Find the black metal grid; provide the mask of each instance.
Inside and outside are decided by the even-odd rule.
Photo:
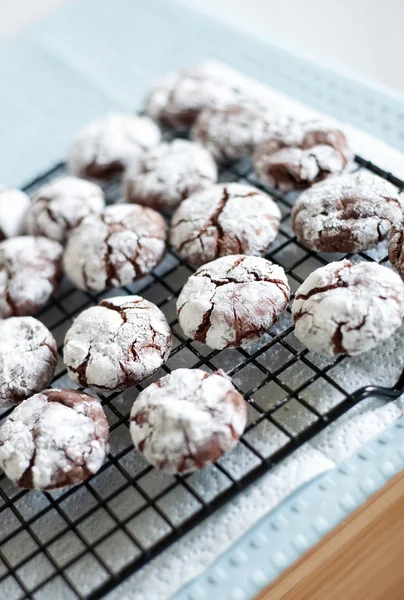
[[[111,295],[137,293],[157,304],[166,315],[173,332],[173,350],[167,363],[152,377],[126,392],[99,397],[105,409],[111,428],[111,452],[99,473],[78,487],[50,493],[30,492],[17,488],[0,473],[0,597],[37,599],[67,597],[94,600],[103,596],[251,483],[282,460],[370,393],[352,393],[341,386],[333,370],[344,358],[324,359],[304,348],[294,336],[290,309],[261,341],[250,348],[214,351],[199,343],[185,339],[179,327],[175,311],[176,298],[192,269],[173,252],[169,252],[166,258],[151,274],[137,283],[96,296],[76,290],[66,281],[52,301],[38,316],[52,331],[58,342],[59,360],[52,386],[73,387],[62,362],[63,338],[74,317],[84,309]],[[156,471],[133,449],[128,430],[128,417],[133,400],[144,387],[173,369],[183,366],[210,370],[225,369],[249,403],[249,422],[240,443],[233,451],[213,465],[198,473],[180,477],[168,476]],[[283,194],[270,190],[281,208],[282,218],[280,232],[267,257],[285,268],[293,292],[313,269],[343,256],[315,254],[298,243],[290,227],[290,209],[297,194]],[[220,169],[220,181],[240,181],[259,186],[248,159]],[[355,169],[366,168],[390,181],[402,191],[404,182],[357,156]],[[41,185],[65,172],[64,165],[59,165],[33,182],[25,190],[31,194]],[[355,255],[352,260],[376,260],[387,262],[387,251],[381,247],[374,251]],[[106,186],[107,199],[112,202],[120,197],[119,181]]]

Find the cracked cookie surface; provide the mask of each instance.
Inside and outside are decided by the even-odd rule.
[[[389,232],[388,241],[388,253],[389,259],[391,263],[397,270],[404,279],[404,224],[402,223],[398,226],[393,226]]]
[[[26,211],[29,209],[31,202],[27,194],[17,189],[0,185],[0,242],[6,239],[20,235],[24,232],[25,218]]]
[[[247,404],[243,397],[234,387],[230,379],[221,371],[210,373],[197,369],[178,369],[154,383],[140,393],[133,406],[130,419],[130,431],[134,444],[150,463],[169,473],[184,473],[193,471],[217,460],[234,446],[243,432],[247,421]]]
[[[102,181],[106,181],[121,174],[129,163],[144,151],[158,144],[161,138],[160,130],[150,118],[127,113],[111,113],[85,126],[78,134],[71,145],[68,160],[68,168],[76,176]]]
[[[193,139],[209,150],[218,161],[225,162],[237,160],[252,155],[256,147],[260,144],[271,134],[286,126],[290,119],[277,114],[268,106],[256,101],[242,99],[244,101],[223,107],[206,108],[202,110],[193,126],[191,135]]]
[[[308,248],[321,252],[356,252],[372,248],[386,237],[392,225],[401,224],[402,210],[398,195],[394,187],[386,181],[368,172],[359,172],[338,177],[317,184],[302,194],[296,201],[292,211],[292,227],[299,241]]]
[[[0,465],[11,480],[20,487],[50,490],[80,483],[99,470],[108,451],[109,430],[107,421],[100,402],[87,394],[70,389],[49,389],[33,396],[19,405],[0,429]]]
[[[77,317],[66,334],[64,346],[64,361],[71,379],[81,387],[89,387],[100,392],[123,390],[134,385],[154,373],[168,358],[171,348],[171,332],[164,314],[153,304],[138,296],[122,296],[102,301],[98,306],[88,308]]]
[[[71,231],[81,224],[84,218],[92,214],[99,214],[105,209],[105,201],[103,192],[100,187],[90,182],[74,177],[66,176],[43,186],[35,196],[26,216],[26,226],[28,233],[35,235],[41,235],[63,243]]]
[[[0,321],[0,408],[14,405],[21,402],[32,395],[47,387],[53,376],[57,360],[57,347],[56,342],[50,331],[39,321],[32,317],[13,317]]]
[[[182,130],[189,129],[202,109],[208,106],[224,106],[233,101],[239,96],[239,92],[227,82],[206,72],[202,67],[175,72],[165,77],[152,89],[146,100],[146,111],[149,116],[164,126]]]
[[[292,308],[296,337],[309,348],[320,354],[332,356],[343,354],[354,355],[368,351],[387,338],[401,325],[404,314],[404,284],[398,275],[390,269],[373,262],[362,262],[355,264],[346,260],[331,263],[314,271],[297,290]]]
[[[27,316],[35,314],[46,304],[60,281],[62,274],[61,262],[63,249],[58,242],[42,237],[20,236],[0,242],[0,318],[6,318],[12,316]]]
[[[91,292],[99,292],[112,287],[129,284],[150,272],[163,258],[166,248],[167,227],[163,217],[153,209],[133,204],[118,204],[107,207],[101,215],[88,216],[72,233],[69,237],[64,255],[64,266],[66,274],[79,289]]]
[[[185,140],[177,139],[169,143],[162,143],[145,153],[131,164],[126,172],[124,183],[126,201],[148,206],[161,211],[173,209],[183,200],[194,193],[201,192],[217,181],[217,168],[212,156],[209,152],[198,144]]]
[[[220,258],[199,268],[188,280],[181,292],[177,301],[177,312],[180,325],[187,336],[204,343],[215,349],[222,349],[230,347],[244,346],[254,342],[270,329],[280,315],[286,310],[290,296],[289,286],[283,268],[262,258],[242,255],[234,255]]]
[[[205,191],[190,197],[181,204],[173,215],[170,232],[170,242],[177,253],[192,265],[199,266],[222,256],[238,254],[261,255],[266,253],[278,233],[281,214],[279,209],[270,196],[251,186],[237,183],[216,184]]]
[[[253,164],[256,175],[263,184],[269,187],[278,188],[285,191],[304,188],[330,176],[341,174],[353,158],[353,154],[349,147],[345,134],[334,126],[317,121],[292,121],[288,126],[268,137],[256,150],[253,157]]]

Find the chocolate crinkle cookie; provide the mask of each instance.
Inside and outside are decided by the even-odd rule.
[[[19,487],[51,490],[80,483],[99,470],[108,452],[109,428],[103,409],[99,401],[88,394],[69,389],[49,389],[35,395],[20,404],[0,429],[0,465],[8,477]]]
[[[187,336],[195,340],[205,343],[212,348],[219,350],[230,347],[245,346],[254,342],[267,332],[287,308],[290,296],[289,285],[283,268],[259,257],[236,255],[223,257],[201,267],[190,277],[181,292],[177,301],[177,312],[180,325]]]
[[[17,236],[24,233],[25,221],[25,215],[31,203],[27,194],[15,188],[10,188],[0,184],[0,241]]]
[[[208,73],[202,68],[195,68],[174,73],[169,75],[159,82],[151,91],[146,100],[146,111],[149,116],[164,126],[182,130],[190,129],[201,110],[206,107],[212,107],[225,106],[229,103],[234,102],[239,96],[239,91],[227,81]]]
[[[134,385],[155,372],[168,358],[171,348],[171,335],[170,328],[164,315],[155,305],[138,296],[121,296],[102,301],[98,306],[83,311],[75,320],[66,334],[64,349],[64,361],[71,379],[80,386],[88,387],[101,392],[122,390]]]
[[[360,172],[344,175],[319,183],[303,193],[296,201],[292,211],[292,227],[299,241],[308,248],[320,252],[354,252],[366,250],[375,246],[386,237],[391,227],[400,224],[402,217],[402,210],[396,190],[390,183],[368,172]]]
[[[64,243],[69,233],[81,223],[86,216],[93,214],[100,214],[105,208],[104,194],[100,187],[88,181],[74,177],[67,176],[56,180],[42,187],[33,199],[31,206],[26,215],[26,226],[28,233],[35,235],[41,235]]]
[[[236,254],[265,255],[278,233],[281,215],[280,210],[270,196],[252,186],[236,183],[216,184],[200,193],[191,196],[181,204],[173,216],[170,231],[170,242],[176,252],[185,260],[196,267],[222,256]]]
[[[150,208],[132,204],[118,204],[107,207],[103,214],[87,217],[79,227],[75,229],[69,237],[64,256],[64,267],[67,275],[77,288],[91,292],[99,292],[112,287],[129,284],[148,273],[160,262],[164,255],[166,247],[167,226],[162,216]]]
[[[82,177],[102,181],[107,181],[121,174],[129,163],[135,160],[140,153],[158,144],[161,138],[160,130],[150,118],[127,113],[111,113],[89,124],[80,131],[71,146],[68,161],[68,167],[73,174]]]
[[[19,403],[34,394],[47,387],[53,376],[57,360],[57,347],[56,342],[50,331],[39,321],[32,317],[14,317],[0,321],[0,408],[10,406]]]
[[[316,121],[291,121],[288,126],[283,128],[267,138],[254,152],[253,165],[258,178],[265,185],[272,188],[278,188],[285,191],[304,188],[333,175],[341,174],[353,158],[353,154],[348,144],[345,134],[335,126]]]
[[[183,200],[194,193],[203,191],[217,181],[217,168],[212,155],[198,144],[185,140],[177,139],[169,143],[162,143],[145,153],[129,167],[126,173],[124,183],[126,201],[149,206],[160,211],[172,210]]]
[[[319,354],[333,356],[342,354],[355,355],[368,351],[387,338],[401,325],[404,314],[404,283],[396,273],[385,267],[373,262],[362,262],[355,264],[345,260],[331,263],[314,271],[299,288],[296,293],[293,305],[293,317],[295,325],[295,335],[305,345]]]
[[[218,161],[225,162],[234,161],[253,154],[256,147],[260,144],[270,135],[286,126],[291,119],[276,114],[268,105],[261,102],[252,100],[240,101],[225,107],[214,107],[202,109],[192,129],[192,135],[193,139],[209,150]]]
[[[6,318],[12,316],[26,316],[35,314],[47,303],[60,281],[62,274],[61,262],[63,249],[59,243],[44,237],[22,236],[3,241],[0,245],[0,318]]]
[[[400,226],[393,226],[389,232],[388,241],[388,253],[389,259],[391,263],[398,271],[404,279],[404,223],[401,223]]]
[[[140,393],[133,406],[130,419],[130,430],[134,445],[150,463],[169,473],[187,473],[203,467],[217,460],[234,446],[243,432],[247,421],[247,404],[242,395],[237,392],[231,381],[222,370],[210,373],[197,369],[179,369],[152,384]]]

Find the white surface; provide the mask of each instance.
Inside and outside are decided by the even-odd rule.
[[[386,0],[382,2],[371,2],[367,0],[345,0],[324,2],[319,0],[230,0],[181,0],[186,4],[249,31],[254,34],[323,62],[355,71],[391,87],[404,91],[404,71],[401,64],[404,45],[402,31],[404,16],[404,3],[400,0]],[[68,0],[0,0],[0,42],[12,36]]]
[[[402,27],[404,16],[404,3],[400,0],[385,0],[381,2],[366,0],[303,0],[209,0],[181,0],[186,4],[247,30],[258,36],[317,61],[348,70],[353,70],[388,86],[404,91],[404,71],[402,67],[403,42]]]
[[[66,0],[0,0],[0,42],[5,41],[56,8],[66,2]]]

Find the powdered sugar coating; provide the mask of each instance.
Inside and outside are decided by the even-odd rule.
[[[45,185],[41,188],[34,198],[26,216],[26,226],[28,233],[35,235],[41,235],[64,243],[69,233],[81,223],[86,216],[93,214],[100,214],[105,207],[105,201],[104,194],[100,187],[88,181],[70,176],[65,176]]]
[[[26,400],[15,409],[10,417],[0,429],[0,465],[11,480],[20,487],[49,490],[80,483],[99,470],[108,451],[108,426],[104,412],[99,401],[86,394],[69,389],[53,389],[37,394]]]
[[[252,186],[235,183],[216,184],[200,193],[191,196],[181,204],[173,216],[170,233],[170,243],[181,257],[194,265],[198,266],[222,256],[233,254],[264,255],[277,235],[281,216],[280,210],[270,196]]]
[[[0,408],[18,403],[46,387],[52,379],[57,361],[57,347],[56,342],[50,331],[39,321],[31,317],[14,317],[0,321]]]
[[[356,355],[370,350],[383,340],[389,338],[401,324],[404,314],[404,284],[398,275],[391,270],[374,262],[363,262],[355,264],[345,260],[331,263],[314,271],[297,290],[293,307],[296,337],[309,348],[320,354],[333,356],[340,354]]]
[[[258,101],[244,100],[225,107],[208,107],[201,111],[192,129],[192,135],[193,139],[209,150],[218,161],[234,161],[253,154],[256,147],[260,144],[270,135],[285,127],[291,121],[288,117],[275,114],[271,107]]]
[[[253,162],[254,170],[262,183],[270,187],[286,190],[300,189],[334,175],[340,175],[354,157],[343,132],[332,125],[318,121],[291,121],[288,126],[283,128],[269,137],[254,151]]]
[[[75,229],[69,237],[64,255],[64,266],[66,274],[79,289],[94,292],[99,292],[109,288],[128,284],[150,272],[161,261],[166,249],[167,226],[162,216],[150,208],[132,204],[118,204],[107,207],[102,214],[87,217],[80,226]]]
[[[61,278],[62,273],[61,262],[63,247],[57,242],[43,237],[22,236],[3,241],[0,245],[0,318],[6,318],[12,316],[23,316],[35,314],[46,304]]]
[[[300,242],[312,250],[323,252],[354,252],[372,248],[385,238],[392,225],[400,224],[402,217],[402,210],[396,190],[390,183],[368,172],[359,172],[340,176],[317,184],[302,194],[296,201],[292,211],[292,227]]]
[[[211,154],[198,144],[183,139],[176,139],[169,143],[162,143],[145,153],[129,167],[126,173],[124,182],[125,190],[125,197],[127,201],[145,205],[161,211],[170,210],[175,207],[183,200],[194,193],[202,191],[212,185],[217,179],[217,168]]]
[[[113,391],[122,390],[134,385],[155,372],[167,359],[171,349],[171,332],[165,316],[155,305],[138,296],[122,296],[102,301],[98,306],[83,311],[75,320],[66,334],[64,349],[64,361],[71,379],[76,383],[84,387],[89,387],[97,391]]]
[[[218,350],[230,347],[244,346],[254,342],[274,324],[279,316],[286,310],[290,296],[289,285],[283,268],[262,258],[241,255],[223,257],[201,267],[190,277],[181,292],[177,301],[177,312],[180,325],[187,336]]]
[[[146,111],[151,118],[165,126],[180,129],[189,129],[202,109],[208,106],[225,106],[233,101],[239,96],[239,92],[227,82],[206,72],[201,68],[195,68],[170,74],[161,80],[151,91],[146,100]]]
[[[161,138],[160,130],[148,117],[127,113],[111,113],[90,123],[78,133],[70,149],[68,160],[68,167],[73,174],[82,177],[104,181],[119,175],[140,153],[158,144]]]
[[[169,473],[184,473],[193,471],[215,461],[234,446],[244,430],[247,419],[247,405],[242,395],[237,392],[230,379],[221,370],[211,374],[198,369],[178,369],[154,383],[141,392],[135,402],[131,411],[130,430],[134,445],[141,451],[149,462]]]
[[[389,232],[388,241],[388,251],[389,259],[392,264],[398,271],[404,279],[404,231],[403,224],[400,224],[400,226],[393,226]]]
[[[23,234],[24,224],[24,220],[25,214],[31,203],[27,194],[17,189],[0,185],[0,241]]]

